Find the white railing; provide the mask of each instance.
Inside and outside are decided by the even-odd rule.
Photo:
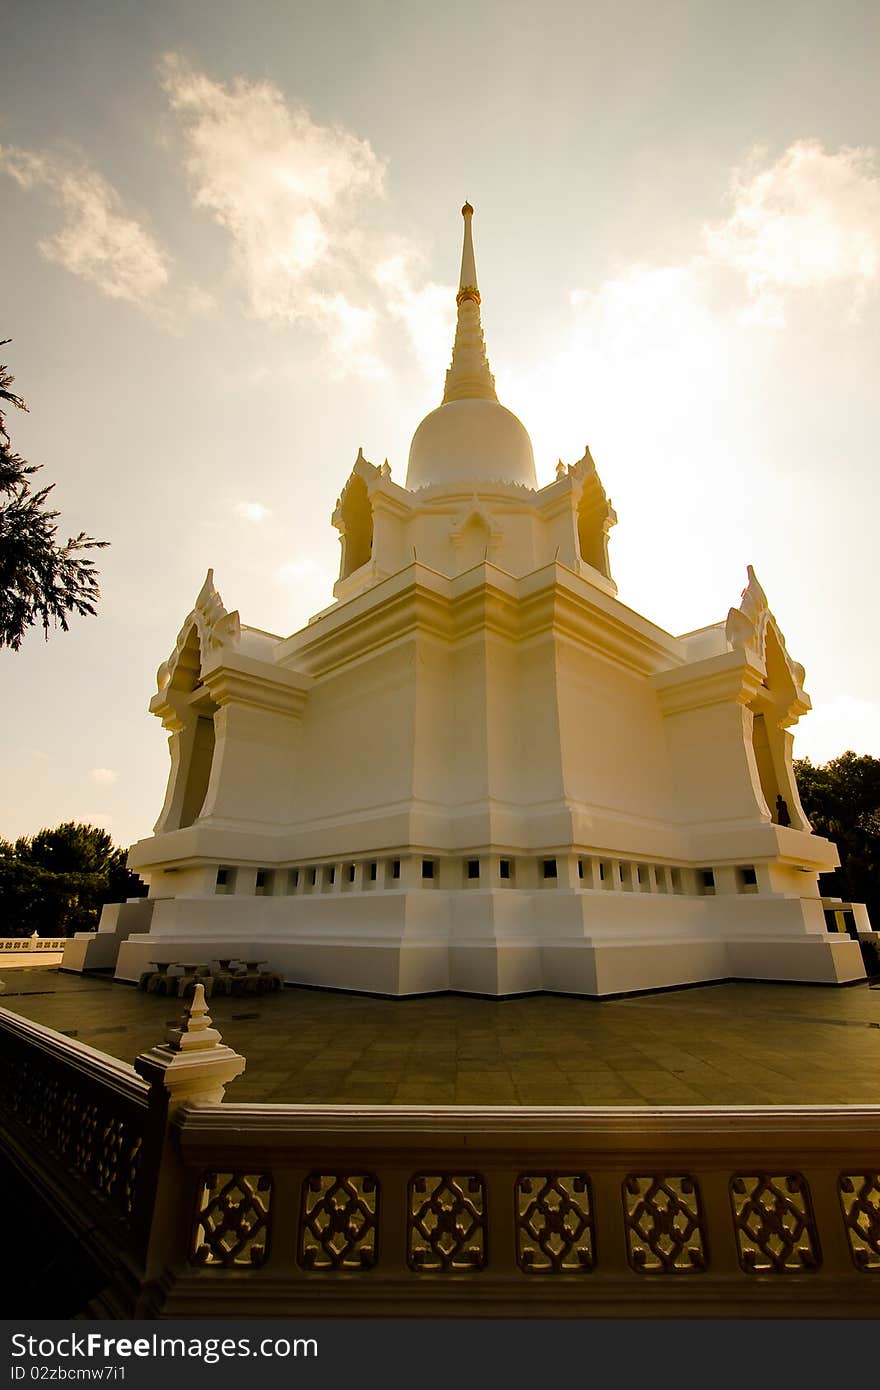
[[[182,1109],[174,1123],[188,1221],[179,1226],[164,1315],[191,1316],[203,1311],[284,1314],[515,1316],[744,1316],[875,1315],[880,1295],[880,1108],[765,1107],[545,1109],[243,1106],[231,1105]]]
[[[137,1070],[0,1009],[2,1144],[16,1153],[43,1193],[82,1226],[94,1255],[95,1230],[115,1287],[110,1307],[137,1316],[253,1315],[444,1316],[876,1316],[880,1289],[880,1107],[521,1108],[304,1106],[216,1103],[243,1060],[222,1046],[198,998],[186,1029],[138,1059]]]
[[[63,952],[69,938],[46,938],[35,936],[28,937],[14,937],[0,938],[0,955],[16,952]]]

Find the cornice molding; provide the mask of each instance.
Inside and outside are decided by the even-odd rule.
[[[481,630],[514,641],[527,641],[552,630],[587,647],[629,671],[650,676],[682,660],[679,642],[637,615],[592,583],[555,562],[518,580],[486,561],[452,580],[416,562],[389,579],[325,615],[281,645],[277,658],[316,677],[387,645],[395,644],[415,633],[447,641],[462,640]]]
[[[740,650],[708,658],[656,674],[651,681],[657,692],[661,710],[664,715],[678,714],[694,708],[721,703],[750,704],[762,687],[763,673],[758,667],[751,664]]]
[[[276,667],[239,655],[236,661],[216,665],[203,673],[203,683],[213,700],[220,706],[243,705],[294,718],[301,718],[311,682],[308,676],[298,671]]]

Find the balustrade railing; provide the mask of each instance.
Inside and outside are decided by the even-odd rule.
[[[880,1109],[807,1107],[674,1109],[392,1108],[228,1105],[180,1110],[174,1122],[189,1214],[173,1257],[175,1278],[168,1305],[180,1317],[203,1309],[371,1315],[638,1315],[775,1316],[837,1313],[852,1316],[880,1307]]]
[[[529,1108],[299,1106],[216,1103],[244,1061],[219,1043],[199,990],[187,1023],[137,1062],[141,1072],[0,1009],[0,1105],[9,1144],[71,1212],[89,1197],[89,1217],[127,1253],[128,1284],[117,1303],[140,1316],[343,1314],[350,1316],[875,1316],[880,1299],[880,1107]]]
[[[50,938],[30,936],[26,937],[0,938],[0,956],[7,954],[19,952],[63,952],[69,938]]]
[[[152,1106],[155,1116],[151,1134],[151,1090],[128,1064],[8,1011],[0,1009],[0,1111],[3,1145],[9,1157],[35,1175],[47,1198],[74,1215],[74,1219],[90,1229],[99,1253],[127,1271],[132,1288],[138,1284],[152,1216],[156,1161],[156,1120],[160,1124],[168,1105]]]

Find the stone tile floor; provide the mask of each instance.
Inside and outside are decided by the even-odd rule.
[[[247,1057],[247,1071],[227,1091],[228,1100],[274,1102],[570,1105],[659,1104],[880,1104],[880,989],[862,985],[840,988],[804,985],[728,983],[604,1001],[543,995],[505,1001],[453,995],[393,1001],[294,987],[264,998],[211,1000],[211,1012],[225,1042]],[[47,967],[8,974],[0,1005],[126,1060],[162,1040],[165,1026],[179,1012],[178,1001],[152,996],[106,978],[69,975]]]

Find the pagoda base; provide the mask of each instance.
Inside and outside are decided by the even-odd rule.
[[[268,898],[244,903],[235,897],[157,899],[148,935],[130,935],[119,947],[116,978],[136,980],[155,963],[200,963],[223,958],[264,961],[290,984],[395,996],[456,992],[502,997],[543,991],[596,997],[677,987],[734,978],[843,984],[866,978],[859,945],[843,934],[825,932],[817,923],[814,900],[757,895],[735,901],[594,892],[428,891],[373,895],[342,894],[296,901]]]

